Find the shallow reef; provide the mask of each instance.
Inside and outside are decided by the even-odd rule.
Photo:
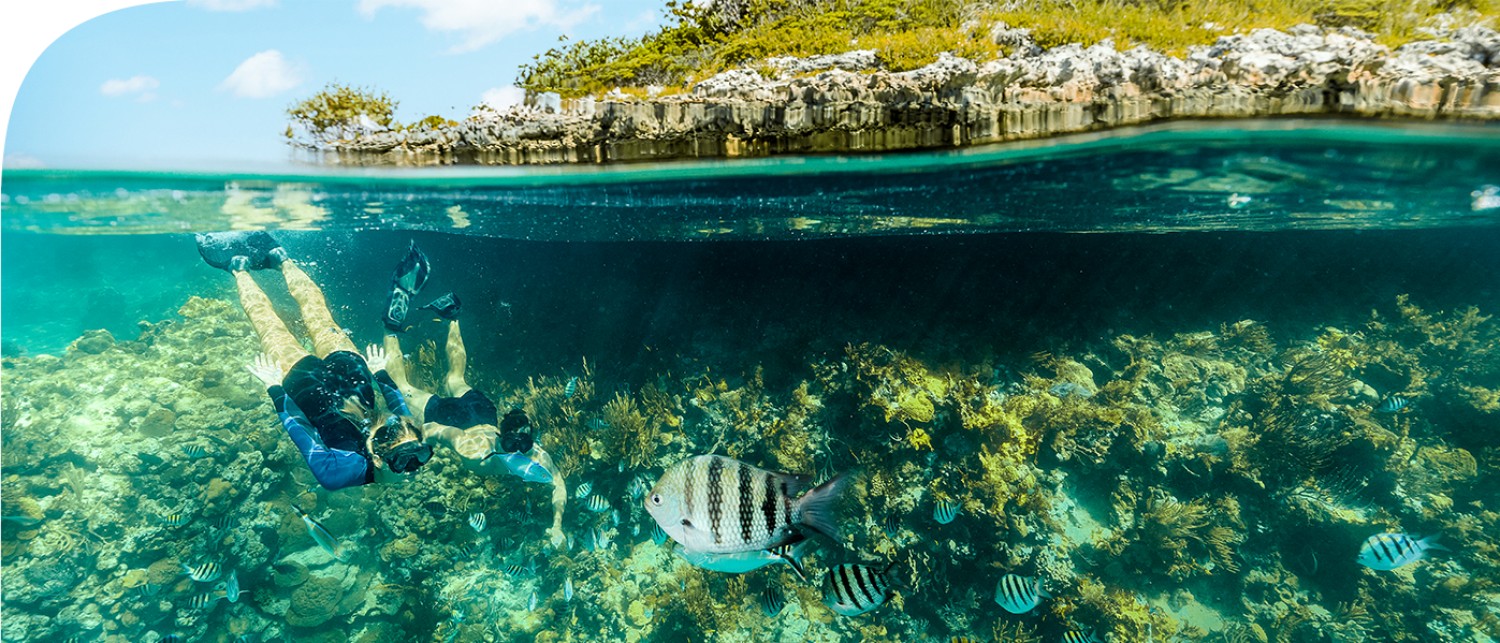
[[[405,484],[328,493],[317,488],[244,365],[258,351],[256,339],[235,302],[193,297],[174,320],[143,324],[135,340],[88,332],[62,355],[10,356],[3,363],[4,640],[153,641],[172,632],[191,640],[440,641],[855,640],[1057,640],[1069,629],[1093,630],[1103,641],[1493,641],[1500,638],[1500,405],[1500,325],[1477,309],[1426,311],[1402,296],[1358,324],[1287,338],[1252,320],[1158,336],[1113,336],[1082,346],[959,348],[960,338],[939,338],[933,356],[862,340],[776,366],[734,362],[743,355],[681,355],[672,369],[628,382],[584,361],[520,381],[500,381],[471,366],[500,404],[525,407],[569,484],[564,547],[550,546],[551,488],[472,475],[444,451]],[[782,564],[736,576],[695,569],[652,538],[652,524],[633,486],[700,452],[726,454],[764,468],[827,476],[854,471],[839,542],[822,541],[807,560],[807,583]],[[888,605],[860,617],[836,616],[822,601],[819,581],[825,569],[845,561],[893,567],[896,591]],[[1354,563],[1363,539],[1382,531],[1441,535],[1450,550],[1390,572],[1375,572]],[[1038,577],[1051,597],[1027,617],[1007,614],[993,602],[996,581],[1005,573]],[[223,581],[195,582],[183,570],[208,561],[236,574],[244,595],[191,607]],[[338,561],[318,547],[291,508],[294,502],[323,523],[351,553]],[[571,492],[586,482],[608,505],[591,512]],[[416,347],[417,370],[440,371],[441,351]],[[759,601],[770,586],[785,596],[786,608],[767,617]],[[946,525],[933,517],[939,502],[958,507]],[[489,517],[486,530],[468,527],[473,512]]]

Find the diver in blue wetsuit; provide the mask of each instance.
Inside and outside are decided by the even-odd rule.
[[[385,371],[385,353],[373,345],[362,356],[332,317],[322,291],[267,232],[234,232],[197,235],[199,252],[208,264],[228,272],[235,281],[241,304],[256,331],[263,351],[247,369],[264,383],[285,429],[321,485],[330,490],[357,486],[416,471],[431,457],[432,447],[424,442],[420,424],[412,418],[399,389]],[[297,304],[314,348],[310,353],[290,332],[253,276],[251,270],[274,270],[280,273]]]

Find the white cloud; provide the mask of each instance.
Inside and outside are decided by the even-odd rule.
[[[525,90],[515,85],[507,85],[486,90],[481,97],[481,102],[498,111],[502,111],[514,105],[521,104],[525,97]]]
[[[299,66],[290,62],[278,51],[273,49],[257,53],[240,64],[220,85],[220,89],[231,91],[235,96],[247,98],[267,98],[294,88],[302,82]]]
[[[137,101],[142,102],[153,100],[156,96],[153,90],[157,89],[161,83],[153,77],[144,75],[138,75],[127,79],[111,79],[104,82],[100,87],[101,94],[112,97],[135,95]]]
[[[421,24],[429,30],[441,32],[455,32],[462,40],[450,50],[455,54],[476,50],[517,31],[543,26],[550,26],[566,30],[579,23],[600,9],[597,5],[572,3],[567,0],[359,0],[358,8],[367,19],[384,7],[402,7],[422,10]]]
[[[187,0],[188,6],[211,11],[239,12],[276,6],[278,0]]]
[[[6,169],[36,169],[45,168],[46,164],[38,158],[24,154],[8,154],[3,157],[3,167]]]

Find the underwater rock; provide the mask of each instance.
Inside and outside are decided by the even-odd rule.
[[[343,595],[343,588],[340,579],[328,576],[316,576],[300,586],[293,592],[285,617],[288,624],[297,627],[313,628],[322,625],[334,617]]]
[[[158,405],[142,418],[137,428],[146,436],[156,438],[163,437],[172,433],[176,427],[177,414],[171,410]]]
[[[90,330],[69,345],[68,350],[95,355],[103,353],[115,344],[115,338],[106,330]]]

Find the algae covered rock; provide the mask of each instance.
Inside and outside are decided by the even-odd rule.
[[[286,623],[296,627],[318,627],[334,617],[343,596],[342,584],[339,579],[327,576],[316,576],[300,586],[293,592],[286,616]]]
[[[88,331],[69,346],[69,350],[87,354],[100,354],[115,345],[115,338],[106,330],[101,329]]]

